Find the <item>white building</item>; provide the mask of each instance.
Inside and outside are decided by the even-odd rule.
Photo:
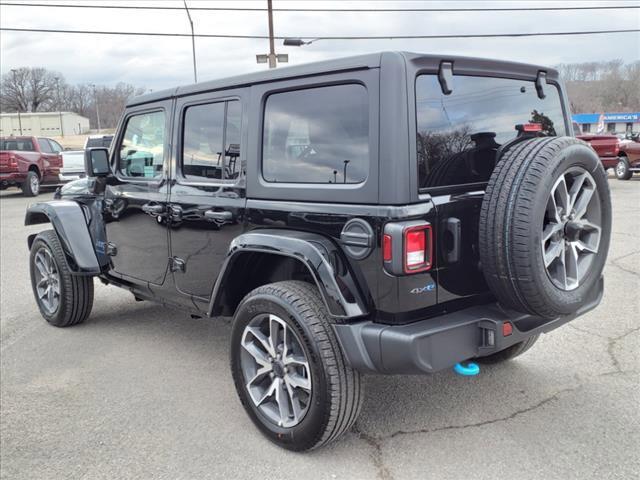
[[[34,136],[53,136],[76,135],[84,134],[89,132],[89,119],[72,112],[26,112],[24,113],[4,113],[0,114],[0,135],[4,136],[13,135],[17,136],[21,135]]]

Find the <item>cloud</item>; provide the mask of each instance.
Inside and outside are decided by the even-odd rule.
[[[121,81],[156,90],[193,82],[190,38],[130,37],[5,32],[0,33],[0,68],[2,72],[21,66],[41,66],[61,72],[70,83],[89,82],[99,84],[113,84]],[[609,10],[605,11],[543,12],[366,13],[305,12],[275,12],[274,27],[277,35],[295,36],[476,33],[638,28],[637,11]],[[291,65],[384,50],[406,50],[420,52],[480,56],[549,65],[560,63],[595,61],[620,58],[627,62],[640,59],[640,42],[637,33],[592,36],[483,39],[340,41],[322,41],[303,47],[284,47],[277,41],[277,53],[288,53]],[[5,27],[164,32],[189,33],[189,26],[186,15],[179,11],[125,10],[17,7],[0,5],[1,24]],[[255,54],[268,52],[267,40],[207,39],[198,38],[196,42],[199,78],[205,80],[225,77],[267,68],[255,62]],[[226,34],[267,34],[266,12],[215,12],[193,11],[196,32]],[[375,8],[424,6],[449,8],[476,6],[477,2],[381,2],[375,2]],[[317,6],[332,8],[362,7],[370,2],[312,2],[275,0],[274,7]],[[482,6],[507,5],[518,7],[540,6],[540,2],[482,2]],[[240,3],[202,1],[196,6],[220,6]],[[240,5],[264,8],[267,2],[254,0]],[[182,6],[182,1],[160,2],[144,3]],[[567,3],[547,1],[544,6],[562,6]],[[608,2],[580,2],[580,5],[600,5]]]

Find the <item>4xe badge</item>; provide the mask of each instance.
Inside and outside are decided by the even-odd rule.
[[[428,284],[423,287],[417,287],[411,290],[410,293],[413,294],[419,294],[434,291],[436,287],[435,282],[434,284],[433,282]]]

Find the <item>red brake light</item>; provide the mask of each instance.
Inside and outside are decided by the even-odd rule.
[[[430,225],[418,225],[420,226],[409,227],[404,230],[404,267],[405,273],[412,273],[429,270],[432,264],[431,260],[432,248],[432,233]]]
[[[513,331],[513,327],[511,323],[509,322],[504,322],[502,326],[502,332],[504,337],[509,336],[511,335]]]
[[[383,234],[383,258],[384,262],[388,262],[392,261],[392,239],[391,235],[387,234]]]
[[[528,124],[523,124],[523,131],[528,132],[538,132],[542,131],[542,124],[538,123],[526,123]]]

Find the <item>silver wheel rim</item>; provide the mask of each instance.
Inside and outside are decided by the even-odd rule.
[[[281,427],[290,428],[301,422],[307,412],[311,402],[311,374],[308,361],[298,337],[288,324],[274,314],[263,314],[253,318],[245,328],[242,336],[240,362],[246,389],[256,408],[271,422]]]
[[[36,292],[40,303],[47,313],[54,314],[58,309],[60,302],[60,277],[54,260],[49,250],[43,247],[36,252],[34,259],[36,282]]]
[[[549,278],[558,289],[569,291],[578,288],[588,273],[596,257],[600,243],[602,218],[598,191],[594,180],[590,173],[580,167],[572,167],[559,177],[551,190],[547,203],[542,232],[542,251],[543,261]]]
[[[621,161],[617,164],[616,171],[618,175],[619,176],[623,176],[625,173],[626,168],[625,167],[624,163]]]
[[[35,176],[31,176],[30,180],[30,184],[32,192],[34,193],[38,193],[39,189],[39,182],[38,178],[34,175]]]

